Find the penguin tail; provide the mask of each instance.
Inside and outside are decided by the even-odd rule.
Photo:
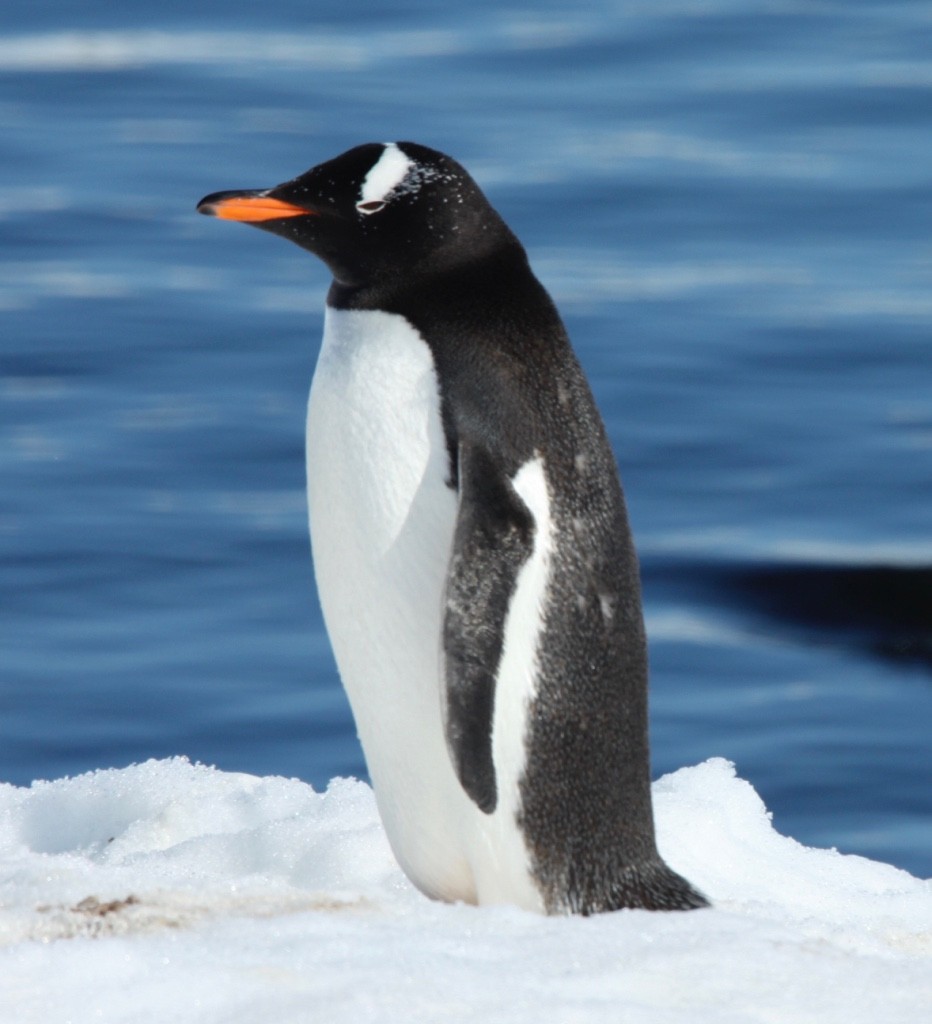
[[[625,908],[661,911],[681,911],[705,908],[710,906],[709,900],[697,889],[658,858],[630,868],[619,878],[614,880],[610,886],[609,905],[603,909],[610,910]]]
[[[568,913],[588,915],[625,909],[645,909],[655,911],[683,911],[710,907],[708,899],[685,879],[671,869],[658,857],[626,867],[620,871],[612,871],[598,879],[590,876],[581,885],[578,876],[562,894],[550,902],[549,913]]]

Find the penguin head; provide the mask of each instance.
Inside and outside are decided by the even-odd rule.
[[[227,191],[210,194],[196,206],[199,212],[221,218],[246,222],[289,239],[324,260],[338,283],[352,288],[383,284],[418,267],[435,267],[476,258],[503,242],[514,243],[514,238],[462,165],[441,153],[413,142],[363,144],[272,189]]]

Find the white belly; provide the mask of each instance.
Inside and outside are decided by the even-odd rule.
[[[403,869],[422,890],[435,897],[481,902],[507,900],[540,909],[540,899],[528,874],[526,850],[514,820],[515,800],[506,798],[493,816],[483,815],[460,786],[446,748],[441,708],[442,667],[441,624],[444,588],[457,511],[457,494],[445,484],[449,472],[435,371],[429,347],[403,317],[375,311],[327,310],[323,344],[311,389],[307,427],[307,469],[311,537],[318,588],[326,625],[352,709],[388,837]],[[515,766],[510,765],[510,782],[516,786]]]

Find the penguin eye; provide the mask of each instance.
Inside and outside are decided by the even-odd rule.
[[[387,205],[385,201],[381,200],[373,200],[356,203],[356,209],[360,212],[367,215],[379,212]]]

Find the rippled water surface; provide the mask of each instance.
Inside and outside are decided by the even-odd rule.
[[[303,419],[328,277],[310,257],[270,236],[195,216],[194,202],[215,189],[272,185],[361,141],[411,138],[450,152],[469,167],[527,246],[538,273],[556,297],[600,401],[621,466],[642,559],[651,647],[654,772],[724,754],[761,791],[780,829],[803,841],[888,860],[920,874],[932,874],[932,336],[932,18],[929,3],[708,2],[539,4],[239,3],[8,4],[0,62],[0,778],[16,783],[176,753],[236,770],[301,776],[320,786],[333,774],[365,771],[319,615],[308,550],[303,489]]]

